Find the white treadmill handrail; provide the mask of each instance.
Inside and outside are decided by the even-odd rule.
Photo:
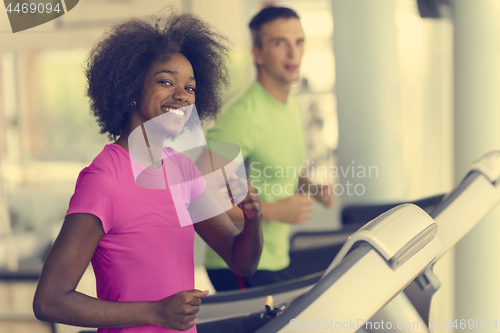
[[[419,207],[411,204],[405,204],[394,208],[372,221],[370,226],[356,232],[344,251],[325,273],[322,280],[308,292],[293,302],[283,314],[263,327],[257,332],[291,332],[295,330],[290,319],[292,318],[298,323],[312,322],[317,323],[348,323],[353,320],[365,320],[371,317],[401,291],[430,264],[441,249],[441,244],[435,235],[437,227],[432,218]],[[361,327],[357,325],[344,325],[341,332],[355,332]],[[396,265],[391,265],[391,260],[399,256],[402,260]],[[405,241],[394,241],[394,238],[400,238]],[[359,246],[351,246],[359,242]]]
[[[354,245],[360,242],[364,242],[368,243],[382,255],[392,268],[395,268],[406,260],[417,248],[430,240],[436,233],[437,229],[437,225],[431,217],[416,205],[410,204],[404,204],[393,208],[379,216],[363,226],[349,237],[344,245],[325,272],[326,275],[341,262]]]
[[[370,318],[380,309],[402,291],[407,285],[412,280],[426,267],[439,252],[441,247],[438,239],[434,237],[421,249],[407,261],[395,270],[389,267],[386,262],[377,251],[371,249],[350,269],[338,279],[309,306],[294,318],[298,322],[317,322],[324,323],[325,319],[334,324],[339,323],[344,326],[341,331],[346,333],[355,332],[363,326],[364,322]],[[294,332],[292,325],[285,325],[279,332]],[[344,323],[350,323],[355,320],[356,325],[344,325]],[[361,282],[359,277],[367,277]]]
[[[500,201],[500,152],[490,152],[469,167],[469,172],[462,182],[443,200],[442,204],[438,205],[431,214],[438,226],[437,236],[440,240],[443,248],[441,252],[434,261],[438,260],[459,241],[491,211]]]
[[[462,181],[444,198],[442,202],[435,207],[431,214],[438,226],[436,237],[440,240],[442,247],[441,251],[432,262],[429,266],[430,267],[454,246],[475,226],[500,202],[500,151],[494,151],[485,155],[480,159],[470,165],[466,174]],[[423,299],[418,300],[418,294],[413,294],[419,306],[419,312],[424,318],[429,316],[430,302],[433,294],[424,295],[422,290]],[[384,321],[397,321],[390,313],[389,309],[397,307],[391,303],[377,314],[379,319],[384,319]],[[391,331],[395,332],[410,332],[406,329]],[[410,311],[414,311],[413,307],[404,310]]]
[[[500,180],[500,151],[493,151],[486,154],[478,160],[471,164],[466,172],[466,176],[472,171],[478,171],[486,177],[493,183]]]

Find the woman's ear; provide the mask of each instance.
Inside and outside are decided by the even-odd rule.
[[[128,113],[130,114],[134,113],[137,109],[138,105],[138,103],[137,99],[133,99],[129,104]]]

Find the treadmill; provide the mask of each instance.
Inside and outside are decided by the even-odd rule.
[[[293,234],[290,239],[290,265],[285,269],[290,277],[296,278],[324,271],[335,257],[349,237],[353,233],[365,224],[385,212],[399,205],[406,203],[411,203],[418,206],[428,213],[442,200],[444,194],[438,195],[411,202],[401,202],[378,205],[354,205],[345,207],[342,211],[342,228],[337,230],[300,231]]]
[[[204,320],[197,317],[197,329],[199,333],[220,332],[285,332],[299,328],[307,328],[307,325],[324,325],[320,328],[338,329],[337,324],[345,332],[355,332],[364,325],[364,320],[353,322],[353,318],[370,318],[391,299],[426,268],[439,253],[442,247],[436,236],[437,226],[431,217],[417,206],[410,204],[403,204],[392,209],[373,220],[352,235],[318,282],[307,292],[297,297],[275,303],[268,299],[266,304],[262,303],[261,308],[251,312]],[[228,309],[237,307],[234,301],[226,304]],[[357,302],[352,302],[352,298],[361,301],[364,306],[359,306]]]
[[[405,283],[410,285],[405,289],[409,302],[403,294],[387,307],[383,308],[397,293],[387,298],[374,318],[379,322],[383,319],[387,322],[396,322],[402,320],[394,320],[394,314],[402,311],[394,311],[395,307],[405,307],[404,312],[413,319],[417,318],[426,325],[419,330],[428,331],[426,327],[429,316],[430,301],[432,296],[439,287],[439,281],[432,271],[433,263],[441,257],[475,226],[500,200],[500,152],[491,152],[472,165],[464,180],[438,204],[434,204],[431,214],[438,226],[437,237],[443,245],[438,254],[416,278],[412,278]],[[263,325],[262,320],[267,318],[269,325],[277,320],[273,316],[286,317],[289,323],[291,319],[298,320],[297,315],[309,307],[302,302],[302,310],[298,310],[299,305],[293,305],[294,311],[285,311],[293,304],[299,304],[298,299],[305,298],[306,293],[304,296],[293,299],[274,308],[275,313],[269,309],[251,312],[240,315],[230,315],[231,311],[221,311],[218,319],[212,319],[204,320],[198,316],[197,324],[199,332],[206,332],[225,331],[226,324],[232,323],[233,327],[228,327],[228,332],[253,332]],[[337,313],[334,303],[327,307],[332,315],[323,317],[328,319]],[[350,250],[337,267],[345,267],[344,258],[352,258],[354,251]],[[329,269],[322,280],[309,291],[317,290],[319,284],[324,284],[323,280],[333,272]],[[392,327],[391,331],[398,332],[411,332],[413,329]],[[362,316],[360,312],[350,318],[372,318],[372,316]],[[356,281],[361,281],[366,284],[362,277],[367,273],[352,278]],[[356,297],[352,296],[349,300],[341,303],[343,307]],[[363,299],[369,298],[371,303],[371,293],[367,293]],[[226,307],[238,311],[229,302]],[[200,315],[204,310],[204,304],[200,308]],[[367,306],[366,302],[361,302],[363,308]],[[370,244],[364,244],[363,248],[370,247]],[[265,299],[261,296],[261,305]],[[349,287],[351,291],[356,287]],[[273,288],[269,288],[271,295]],[[368,275],[373,277],[373,272]]]
[[[431,298],[441,285],[438,278],[433,271],[434,263],[438,260],[460,240],[492,210],[500,201],[500,151],[495,151],[487,154],[470,166],[463,181],[438,204],[430,214],[434,219],[438,226],[437,236],[440,240],[443,248],[432,264],[409,285],[404,292],[412,304],[405,309],[415,308],[425,324],[429,322]],[[401,305],[389,304],[376,315],[381,320],[395,320],[395,308]],[[393,330],[393,332],[408,332],[408,330]]]

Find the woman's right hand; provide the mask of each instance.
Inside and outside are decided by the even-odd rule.
[[[199,311],[199,306],[202,302],[201,299],[209,294],[208,290],[204,291],[196,290],[190,290],[186,291],[183,291],[166,298],[156,303],[156,312],[160,322],[156,325],[169,329],[183,331],[187,330],[194,326],[194,321],[196,313]]]

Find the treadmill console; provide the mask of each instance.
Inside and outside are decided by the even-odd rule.
[[[379,216],[362,227],[350,236],[344,245],[326,271],[325,274],[338,265],[351,249],[363,242],[368,243],[384,257],[391,268],[395,269],[431,240],[435,235],[437,231],[437,225],[434,221],[427,213],[417,206],[412,204],[404,204],[396,207]]]

